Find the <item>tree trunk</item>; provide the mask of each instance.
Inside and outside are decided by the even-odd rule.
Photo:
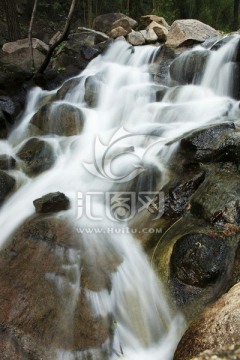
[[[20,29],[18,16],[17,13],[16,4],[15,0],[4,0],[5,9],[6,13],[6,17],[8,30],[9,41],[14,41],[20,38],[21,37],[20,33]]]
[[[58,45],[60,45],[63,41],[67,39],[70,29],[71,22],[73,14],[76,4],[77,0],[72,0],[72,1],[69,12],[62,35],[60,37],[50,48],[43,63],[40,67],[37,72],[37,74],[42,73],[45,71],[50,61],[54,51]]]
[[[232,27],[232,31],[234,31],[238,30],[239,14],[239,10],[240,0],[234,0],[233,15]]]
[[[33,9],[30,22],[28,34],[29,44],[30,52],[31,64],[32,70],[35,70],[35,67],[33,54],[32,37],[32,29],[35,16],[37,7],[38,0],[35,0],[34,3]]]
[[[92,16],[93,18],[92,13],[92,0],[88,0],[88,27],[91,28],[92,24]]]

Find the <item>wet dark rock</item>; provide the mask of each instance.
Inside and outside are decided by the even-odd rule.
[[[159,86],[156,91],[156,101],[160,101],[158,102],[162,101],[162,100],[166,93],[168,89],[168,87],[159,85]]]
[[[9,115],[9,116],[13,116],[15,112],[15,107],[14,103],[10,97],[8,96],[0,96],[0,107],[6,116]]]
[[[154,56],[153,63],[152,65],[151,63],[151,72],[154,76],[154,80],[157,82],[161,83],[163,85],[169,85],[169,67],[172,62],[177,56],[176,52],[172,48],[167,46],[164,44]]]
[[[68,104],[47,104],[42,107],[32,118],[30,124],[35,125],[38,131],[41,135],[53,134],[61,136],[70,136],[79,134],[82,130],[84,123],[84,119],[83,112],[78,108],[72,105]]]
[[[16,161],[12,156],[5,154],[1,155],[0,156],[0,169],[3,170],[7,170],[14,169],[16,165]]]
[[[204,71],[208,59],[210,54],[210,50],[194,50],[190,51],[184,52],[173,61],[170,66],[170,75],[172,79],[182,84],[199,83]]]
[[[65,210],[68,210],[70,206],[70,202],[69,198],[65,196],[65,194],[58,192],[54,192],[56,193],[50,193],[40,198],[33,201],[33,203],[37,213],[50,213],[57,212]]]
[[[175,217],[180,216],[186,211],[190,201],[191,197],[200,185],[204,180],[205,176],[205,172],[200,172],[192,178],[185,182],[183,182],[174,187],[169,189],[165,199],[165,215],[171,217]]]
[[[3,112],[0,107],[0,139],[3,139],[7,137],[8,131],[7,120]]]
[[[0,205],[1,205],[14,188],[16,182],[15,179],[4,171],[0,170]]]
[[[216,35],[218,36],[214,36],[207,39],[201,44],[201,46],[207,49],[209,49],[214,50],[215,44],[216,46],[216,50],[222,45],[218,46],[216,45],[222,42],[220,41],[224,41],[224,39],[227,39],[221,35]]]
[[[234,35],[229,35],[225,36],[219,39],[219,37],[213,39],[215,39],[215,40],[214,44],[211,46],[211,50],[217,51],[219,49],[223,46],[225,45],[234,38]]]
[[[233,353],[234,345],[239,343],[239,337],[240,317],[239,312],[240,286],[238,284],[231,288],[229,292],[224,295],[217,301],[213,304],[207,307],[197,319],[191,323],[188,329],[183,336],[178,346],[174,356],[174,360],[190,360],[205,350],[214,349],[220,349],[216,351],[212,351],[212,357],[199,357],[199,359],[224,359],[228,360],[233,359],[238,359],[239,357],[232,357]],[[222,356],[217,357],[218,353],[222,353]],[[230,344],[228,350],[226,348],[227,344]],[[227,357],[226,352],[231,356]],[[233,345],[231,350],[231,344]],[[224,350],[225,347],[226,353]]]
[[[215,301],[233,285],[240,272],[236,269],[238,262],[234,265],[240,234],[239,227],[232,226],[226,227],[216,227],[203,219],[194,217],[189,211],[172,224],[162,235],[158,235],[158,240],[157,245],[154,250],[153,260],[160,277],[168,288],[174,301],[184,314],[187,320],[191,321],[196,318],[209,303]],[[163,220],[159,219],[159,226]]]
[[[4,92],[6,93],[2,96],[7,96],[16,95],[18,92],[22,87],[24,83],[30,79],[32,75],[30,72],[22,70],[18,66],[12,65],[3,61],[0,61],[0,92]]]
[[[85,69],[88,64],[91,60],[97,56],[102,53],[109,44],[109,37],[101,33],[93,31],[86,30],[79,33],[75,33],[70,35],[67,41],[63,43],[52,62],[52,67],[57,70],[60,69],[64,72],[77,75],[79,71]]]
[[[215,171],[211,171],[192,197],[191,202],[191,211],[195,216],[203,218],[212,223],[221,225],[228,224],[240,225],[240,187],[239,189],[240,176],[238,172],[234,173],[230,171],[226,171],[224,168]]]
[[[93,59],[102,53],[97,49],[92,47],[87,46],[83,46],[81,50],[82,56],[83,54],[84,59],[89,61]]]
[[[67,80],[61,87],[57,92],[57,99],[62,100],[66,97],[65,96],[77,86],[78,86],[81,80],[82,79],[76,78],[72,78],[74,79]]]
[[[27,141],[19,151],[17,155],[23,162],[23,167],[25,172],[31,175],[37,175],[51,168],[55,161],[55,156],[51,145],[44,141],[37,138],[32,138]]]
[[[96,76],[88,76],[85,82],[85,92],[84,99],[88,106],[91,107],[95,107],[97,104],[99,93],[99,92],[101,85],[101,81],[96,78]]]
[[[223,162],[232,161],[238,163],[240,158],[240,137],[239,133],[235,129],[235,125],[232,123],[224,123],[222,124],[210,126],[204,129],[197,130],[191,135],[187,136],[181,140],[180,145],[180,150],[184,152],[188,157],[190,156],[192,160],[204,162]]]
[[[173,248],[171,259],[172,276],[177,277],[177,279],[185,284],[200,287],[205,287],[210,284],[215,283],[227,268],[228,252],[228,248],[224,242],[220,237],[212,237],[202,234],[189,234],[179,239]]]

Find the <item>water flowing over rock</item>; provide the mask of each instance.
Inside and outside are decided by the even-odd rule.
[[[0,169],[3,170],[7,170],[14,169],[16,165],[16,160],[12,157],[10,155],[4,154],[2,155],[0,155]]]
[[[47,104],[42,107],[33,117],[31,121],[32,125],[36,126],[40,134],[45,135],[50,134],[54,134],[62,136],[70,136],[78,134],[81,132],[84,124],[84,119],[83,114],[81,110],[69,104],[63,104],[55,105]]]
[[[167,44],[170,46],[177,47],[191,44],[204,42],[208,38],[213,37],[218,35],[217,31],[211,27],[197,20],[191,19],[185,20],[177,20],[171,25],[168,36],[167,40]]]
[[[45,171],[51,168],[55,161],[55,156],[52,147],[46,142],[37,138],[32,138],[27,141],[19,151],[16,155],[24,162],[23,168],[26,173],[32,175],[37,175],[44,171]]]
[[[0,171],[0,206],[6,200],[7,196],[11,193],[14,188],[16,182],[14,178],[5,172],[1,170]]]
[[[171,63],[170,68],[170,75],[172,79],[180,83],[180,84],[184,84],[199,83],[203,75],[206,64],[208,59],[210,55],[210,51],[201,49],[202,50],[195,50],[183,53],[179,56]]]

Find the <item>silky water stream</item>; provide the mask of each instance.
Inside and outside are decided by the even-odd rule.
[[[128,220],[141,209],[126,201],[126,194],[132,200],[142,192],[152,193],[159,190],[168,180],[167,165],[177,146],[176,139],[193,130],[208,125],[236,119],[239,115],[239,103],[231,97],[231,73],[230,62],[234,56],[234,52],[239,39],[234,37],[231,41],[213,53],[210,58],[201,84],[190,85],[168,88],[161,102],[157,100],[157,92],[162,88],[153,82],[149,69],[149,64],[160,49],[152,46],[137,47],[133,48],[123,41],[116,41],[105,54],[94,59],[80,75],[74,78],[76,84],[63,98],[52,103],[52,119],[56,119],[59,107],[64,104],[70,104],[80,109],[84,115],[84,128],[80,135],[68,136],[48,135],[40,137],[49,143],[54,150],[57,160],[52,168],[33,178],[27,176],[20,170],[11,171],[17,181],[18,190],[6,201],[1,210],[0,225],[1,230],[0,244],[3,249],[5,242],[14,230],[28,217],[34,213],[33,200],[51,192],[61,191],[71,199],[71,208],[66,213],[73,223],[90,258],[105,256],[112,253],[121,258],[116,270],[111,275],[111,288],[99,291],[85,291],[93,312],[100,316],[112,314],[116,327],[111,345],[110,358],[165,360],[172,359],[175,348],[186,326],[182,315],[173,311],[167,300],[161,281],[157,277],[139,243],[128,228]],[[55,96],[58,90],[47,92],[35,87],[30,93],[27,107],[19,124],[12,132],[8,140],[0,142],[0,152],[14,156],[26,141],[34,134],[29,124],[31,119],[44,99]],[[72,257],[72,269],[75,273],[69,305],[73,314],[81,288],[81,255],[76,252]],[[93,359],[98,359],[94,349],[84,351],[74,354],[60,349],[56,354],[56,359],[87,359],[90,354]],[[96,105],[91,108],[87,106],[85,95],[85,83],[90,78],[97,82]],[[46,274],[46,281],[52,281],[61,287],[61,279],[53,274]],[[150,169],[155,169],[145,176],[146,180],[143,189],[137,179]],[[146,197],[144,202],[142,197],[142,207],[146,209]],[[50,125],[50,129],[57,125],[53,121]],[[106,342],[103,347],[110,347],[110,343]]]

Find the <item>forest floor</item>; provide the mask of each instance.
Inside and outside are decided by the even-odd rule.
[[[40,6],[37,11],[33,26],[33,37],[38,38],[46,43],[49,43],[49,41],[56,32],[62,30],[64,26],[66,19],[67,14],[60,11],[58,11],[47,13],[47,9],[42,9]],[[19,38],[26,38],[28,35],[28,30],[30,21],[31,13],[31,9],[23,9],[19,8],[18,11],[19,20],[21,31]],[[0,47],[5,43],[9,41],[8,38],[7,26],[4,5],[0,0]],[[73,26],[74,27],[82,25],[75,19]]]

